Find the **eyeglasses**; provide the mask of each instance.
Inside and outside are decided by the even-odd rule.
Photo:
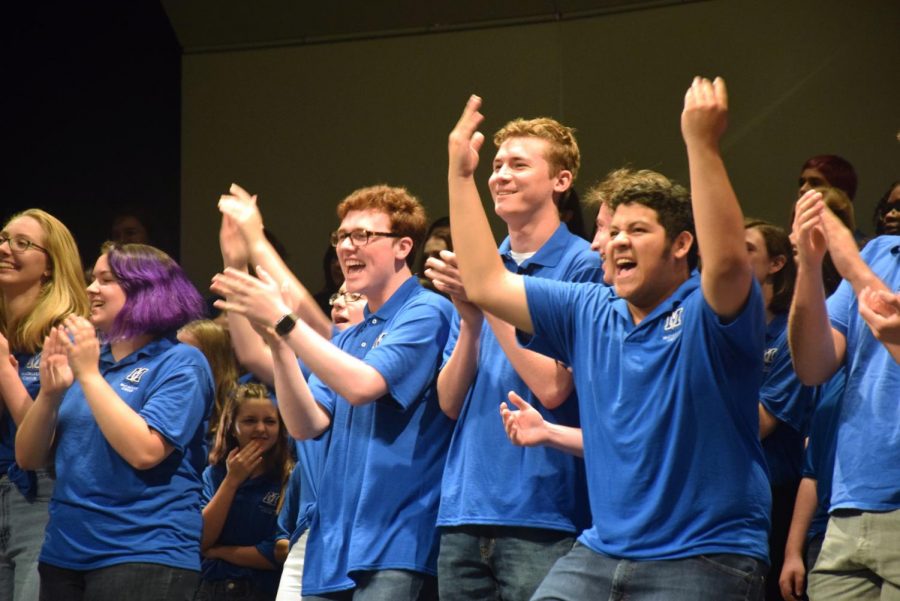
[[[364,295],[360,293],[344,292],[346,293],[335,293],[330,296],[329,301],[329,306],[333,306],[339,299],[343,298],[345,304],[350,303],[356,302],[363,299]]]
[[[380,236],[398,238],[403,236],[390,232],[378,232],[361,229],[357,229],[348,232],[339,230],[331,233],[330,240],[332,246],[337,247],[346,239],[350,239],[352,246],[357,247],[366,246],[370,242],[372,237]]]
[[[49,255],[49,251],[24,237],[11,237],[7,234],[3,233],[0,236],[0,246],[8,242],[11,251],[21,253],[33,248],[41,251]]]

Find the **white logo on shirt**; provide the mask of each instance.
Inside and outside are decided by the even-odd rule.
[[[778,347],[773,347],[765,350],[764,355],[764,363],[767,365],[771,364],[774,360],[776,356],[778,351]]]
[[[41,353],[38,353],[30,358],[26,363],[24,368],[27,370],[38,370],[40,366]]]
[[[125,378],[125,380],[134,384],[138,384],[143,376],[149,371],[149,368],[134,368]]]
[[[280,496],[280,492],[270,491],[263,497],[262,502],[263,504],[274,507],[277,506],[278,501]]]
[[[383,339],[387,334],[387,332],[382,332],[376,339],[371,347],[374,348],[378,347]]]
[[[683,307],[679,307],[668,316],[665,321],[664,327],[664,331],[670,331],[678,328],[682,326],[683,320],[683,313],[684,309]]]

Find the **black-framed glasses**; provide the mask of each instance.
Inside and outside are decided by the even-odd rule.
[[[0,233],[0,246],[8,242],[11,251],[21,253],[33,248],[41,251],[49,255],[49,251],[46,249],[26,238],[22,237],[12,237],[4,233]]]
[[[362,299],[364,295],[360,293],[346,292],[344,293],[335,293],[330,296],[328,302],[329,306],[333,306],[340,298],[344,299],[345,304],[356,302]]]
[[[398,238],[402,235],[390,232],[379,232],[362,229],[357,229],[349,231],[336,231],[331,233],[330,240],[332,246],[337,247],[348,237],[354,247],[358,247],[365,246],[370,243],[371,239],[377,236]]]

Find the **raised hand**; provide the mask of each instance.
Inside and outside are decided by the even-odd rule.
[[[257,206],[257,195],[251,195],[237,184],[232,184],[230,188],[230,194],[221,196],[218,205],[220,211],[232,219],[245,241],[249,244],[263,237],[263,222],[261,214]]]
[[[792,239],[796,242],[798,264],[802,263],[811,268],[819,269],[827,249],[827,240],[825,232],[825,224],[823,220],[823,213],[826,209],[821,192],[814,190],[809,190],[796,203],[795,216],[792,228]]]
[[[548,436],[547,425],[542,415],[516,393],[511,390],[508,394],[508,399],[519,411],[513,411],[506,402],[500,404],[500,412],[507,435],[511,442],[518,446],[534,446],[546,443]]]
[[[44,341],[39,369],[41,386],[41,391],[58,401],[74,381],[74,375],[70,367],[67,350],[62,340],[68,341],[67,335],[63,326],[58,326],[52,329]]]
[[[62,337],[62,342],[67,351],[70,366],[75,377],[79,379],[87,375],[99,373],[100,344],[94,326],[85,318],[75,315],[71,315],[65,319],[64,323],[68,336]]]
[[[436,289],[449,295],[462,318],[474,323],[480,321],[482,317],[482,313],[480,309],[468,300],[459,271],[456,256],[452,251],[444,250],[440,252],[440,259],[432,257],[426,261],[427,268],[424,273],[433,282]]]
[[[240,484],[247,480],[259,466],[262,461],[262,445],[255,440],[251,440],[248,444],[241,448],[232,449],[226,459],[227,478],[232,479],[235,484]]]
[[[257,267],[258,278],[232,268],[227,268],[223,273],[217,274],[213,277],[212,291],[226,298],[226,300],[217,300],[214,306],[225,311],[232,311],[266,327],[271,327],[283,316],[292,311],[282,297],[282,290],[262,267]]]
[[[477,130],[484,118],[479,111],[482,102],[479,96],[471,95],[459,120],[450,134],[448,143],[449,161],[449,175],[457,177],[472,177],[479,161],[479,151],[484,141],[484,135]]]
[[[248,264],[250,259],[248,246],[236,224],[232,218],[227,214],[223,212],[219,235],[220,248],[223,259],[224,266],[244,270]]]
[[[712,82],[705,78],[695,77],[691,86],[685,94],[684,107],[681,118],[682,134],[687,145],[698,144],[715,147],[727,127],[728,101],[727,91],[724,80],[718,77]]]
[[[866,287],[861,292],[858,298],[859,312],[868,325],[876,339],[887,343],[900,345],[900,294],[881,290],[876,290]]]

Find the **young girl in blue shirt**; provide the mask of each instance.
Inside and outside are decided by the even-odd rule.
[[[275,599],[282,567],[274,555],[278,512],[281,508],[283,495],[294,464],[286,429],[266,387],[255,382],[238,386],[234,399],[226,406],[216,437],[216,443],[210,455],[210,465],[203,473],[204,488],[203,531],[201,546],[204,557],[202,567],[202,582],[196,599],[203,601],[259,601]]]

